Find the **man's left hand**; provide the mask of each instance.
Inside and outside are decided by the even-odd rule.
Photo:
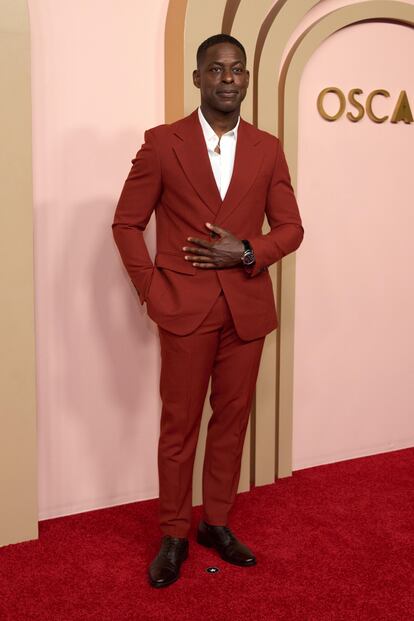
[[[192,261],[194,266],[205,269],[208,268],[226,268],[241,264],[241,257],[244,251],[244,244],[230,232],[222,228],[210,223],[206,223],[207,228],[218,236],[217,240],[212,242],[192,237],[187,238],[192,244],[196,244],[196,247],[184,246],[182,250],[190,254],[185,255],[186,261]]]

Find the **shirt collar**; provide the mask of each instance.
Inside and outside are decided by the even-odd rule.
[[[218,136],[210,125],[205,118],[201,110],[201,107],[198,107],[198,115],[199,119],[203,132],[206,142],[212,142],[216,143],[218,140]],[[235,141],[237,138],[237,134],[240,121],[240,115],[239,117],[236,126],[228,132],[227,131],[224,135],[234,136]]]

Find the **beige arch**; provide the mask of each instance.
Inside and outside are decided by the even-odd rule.
[[[224,10],[222,24],[221,32],[228,34],[230,34],[232,29],[234,20],[238,11],[239,6],[242,0],[227,0]]]
[[[257,0],[254,5],[246,0],[229,0],[225,2],[218,0],[201,5],[197,0],[187,0],[184,24],[184,62],[183,66],[184,78],[184,93],[183,114],[187,114],[199,104],[199,94],[193,86],[191,79],[197,45],[205,38],[216,32],[220,32],[222,28],[243,39],[249,58],[254,59],[256,54],[256,29],[260,33],[262,22],[269,14],[276,15],[276,11],[269,0]],[[259,408],[254,403],[245,442],[239,491],[248,490],[252,481],[259,485],[273,482],[275,474],[276,427],[275,423],[276,383],[276,332],[266,338],[259,379]],[[208,419],[210,415],[210,408],[207,397],[204,410],[194,470],[193,501],[196,505],[201,502],[201,481],[203,450]],[[253,121],[253,88],[243,106],[243,116],[248,120]],[[281,9],[287,0],[277,0],[276,5]],[[272,268],[271,274],[276,287],[276,268]],[[171,39],[180,40],[177,31]],[[243,37],[239,32],[242,27],[244,31]],[[166,49],[166,59],[171,51]],[[182,3],[178,0],[175,4],[181,4],[182,11]],[[306,0],[307,5],[311,0]]]
[[[165,123],[171,123],[184,116],[184,49],[185,41],[183,34],[185,27],[185,19],[187,7],[187,0],[180,0],[179,2],[170,0],[167,12],[165,30],[164,65],[165,109]]]
[[[278,332],[271,332],[265,340],[257,383],[251,419],[251,478],[257,486],[271,483],[275,480],[277,446],[276,437],[277,427],[276,423],[277,371],[277,350]],[[253,8],[250,0],[242,0],[234,18],[231,34],[243,42],[246,49],[251,76],[250,88],[243,103],[243,117],[257,126],[257,88],[258,70],[261,49],[267,34],[267,25],[274,20],[286,4],[286,0],[278,0],[274,3],[267,0],[256,0]],[[276,266],[270,266],[269,271],[275,293],[278,289],[278,270]],[[267,232],[269,228],[267,221],[263,228],[263,232]]]
[[[194,0],[188,0],[185,23],[184,70],[184,113],[188,114],[198,106],[199,102],[199,92],[194,86],[191,79],[192,72],[195,67],[195,58],[198,45],[209,36],[221,32],[223,17],[223,11],[225,7],[223,0],[211,0],[201,3]]]
[[[278,71],[275,75],[275,66],[280,66],[285,47],[292,32],[310,8],[317,4],[319,0],[304,0],[297,2],[290,0],[278,0],[272,3],[264,0],[252,4],[249,0],[242,0],[233,23],[232,34],[248,44],[248,52],[254,49],[254,55],[249,54],[253,61],[250,92],[243,105],[243,116],[261,128],[276,134],[278,125],[277,109],[274,105],[274,98],[277,103],[277,83]],[[252,419],[252,430],[254,434],[252,441],[252,468],[255,484],[260,485],[272,483],[276,476],[286,476],[291,473],[290,460],[290,446],[286,452],[285,442],[291,435],[289,428],[290,420],[285,421],[278,416],[279,357],[281,330],[277,330],[266,337],[256,389],[255,404]],[[281,307],[280,291],[281,265],[270,266],[269,271],[276,296],[277,308]],[[267,233],[269,228],[266,222],[262,232]],[[274,88],[274,93],[268,90]]]
[[[201,4],[196,0],[171,0],[168,11],[166,29],[166,120],[170,122],[189,112],[198,105],[199,97],[191,82],[191,73],[194,66],[195,51],[200,41],[215,32],[228,31],[242,39],[250,59],[261,59],[257,51],[256,31],[259,35],[259,50],[262,50],[272,20],[283,10],[284,37],[278,39],[286,42],[291,30],[286,30],[288,25],[292,30],[306,11],[315,4],[317,0],[302,0],[301,7],[292,9],[286,0],[278,0],[273,3],[269,0],[257,0],[254,5],[248,0],[227,0]],[[257,407],[253,406],[253,425],[249,424],[243,455],[243,461],[239,491],[249,490],[251,480],[259,485],[274,482],[276,461],[276,397],[277,367],[276,363],[278,334],[274,333],[266,339],[256,395]],[[195,465],[194,486],[194,503],[201,502],[201,477],[202,455],[207,421],[210,413],[208,401],[206,402]],[[244,102],[243,115],[247,120],[254,121],[253,97],[255,88],[254,84],[248,99]],[[179,74],[180,61],[183,69],[177,85],[173,85],[171,76]],[[277,287],[276,267],[272,267],[271,273],[275,288]],[[177,93],[182,85],[183,93],[182,100]]]
[[[387,20],[414,25],[414,6],[392,0],[372,1],[373,0],[340,8],[320,19],[305,32],[293,46],[285,62],[280,78],[280,126],[283,130],[285,152],[289,163],[294,187],[297,181],[298,112],[299,92],[301,76],[308,60],[325,39],[342,28],[363,21],[377,19]],[[281,322],[280,364],[279,383],[279,413],[280,429],[279,460],[284,472],[291,473],[292,454],[293,372],[294,320],[295,256],[291,255],[282,261],[281,284],[281,302],[280,306]]]
[[[322,18],[307,30],[288,57],[283,79],[287,78],[284,100],[288,105],[289,115],[285,121],[279,113],[279,73],[285,48],[291,34],[309,10],[318,4],[318,0],[277,0],[273,3],[269,0],[239,0],[215,1],[206,8],[196,0],[171,0],[170,4],[187,4],[183,30],[174,32],[175,42],[184,39],[185,61],[183,66],[185,89],[184,103],[185,113],[198,105],[198,94],[190,84],[196,46],[203,38],[221,30],[218,26],[221,19],[223,31],[230,32],[245,44],[249,59],[255,58],[250,93],[243,106],[243,116],[248,120],[257,122],[258,126],[277,135],[279,129],[285,137],[285,145],[294,183],[296,185],[297,116],[298,92],[300,76],[310,53],[302,44],[317,25],[316,38],[319,33],[319,24],[327,23],[327,32],[314,40],[314,50],[335,28],[329,31],[330,18],[339,11],[345,25],[380,15],[386,9],[394,20],[400,20],[405,10],[410,11],[414,8],[403,2],[385,2],[370,0],[341,8]],[[273,482],[276,477],[291,475],[292,434],[293,356],[295,256],[291,255],[270,270],[276,292],[280,319],[280,329],[266,338],[252,418],[253,424],[249,429],[252,450],[247,436],[243,457],[243,468],[239,491],[249,488],[249,479],[259,485]],[[196,463],[194,501],[199,502],[201,498],[200,471],[204,433],[203,428]],[[295,53],[299,53],[303,66],[297,64]],[[364,19],[356,16],[363,5]],[[209,415],[206,408],[204,419]],[[249,469],[250,451],[251,455],[250,474]]]
[[[307,13],[317,4],[320,0],[302,0],[298,2],[294,0],[289,0],[277,11],[277,3],[263,23],[262,30],[259,34],[256,53],[257,95],[257,111],[255,111],[256,120],[259,127],[276,135],[278,134],[278,90],[279,68],[281,67],[283,54],[291,34]]]
[[[268,14],[269,7],[272,3],[268,0],[255,0],[254,5],[254,10],[252,10],[252,3],[247,0],[242,0],[235,15],[230,33],[242,42],[246,50],[250,72],[250,85],[242,107],[242,115],[244,119],[252,123],[254,122],[254,96],[256,85],[257,77],[254,70],[258,35],[261,31],[262,25]],[[278,0],[275,4],[280,5],[281,0]]]
[[[2,142],[0,201],[0,278],[2,285],[0,305],[0,340],[2,348],[0,363],[0,484],[1,511],[0,516],[0,546],[36,538],[38,534],[37,487],[34,319],[32,189],[30,50],[29,16],[25,0],[3,0],[0,4],[0,84],[2,104],[0,123]]]
[[[371,0],[338,9],[317,21],[295,42],[287,57],[281,72],[279,86],[279,107],[283,121],[281,128],[284,138],[285,150],[290,162],[297,157],[298,135],[297,121],[298,117],[298,98],[300,79],[306,64],[318,47],[324,40],[335,32],[349,25],[364,21],[381,20],[395,22],[411,26],[414,26],[414,5],[392,0]],[[297,169],[295,165],[294,172],[294,178],[296,182]]]

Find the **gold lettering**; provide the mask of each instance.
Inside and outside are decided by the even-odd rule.
[[[372,109],[372,101],[377,95],[381,95],[385,97],[389,97],[390,93],[386,90],[382,89],[378,89],[373,91],[368,95],[366,103],[366,110],[367,114],[372,121],[376,123],[383,123],[389,118],[388,115],[381,117],[377,117],[374,113]]]
[[[402,90],[400,94],[391,119],[391,123],[397,123],[401,121],[405,123],[409,124],[413,122],[413,117],[411,109],[409,103],[406,91]]]
[[[338,88],[334,87],[330,87],[323,89],[319,95],[317,101],[317,108],[319,113],[325,120],[330,121],[334,121],[341,117],[345,110],[346,105],[346,101],[344,93]],[[332,116],[327,113],[324,108],[323,104],[324,98],[328,93],[333,93],[337,95],[339,100],[339,109],[337,113]]]
[[[353,122],[357,122],[363,118],[365,111],[363,106],[355,97],[356,95],[360,95],[364,92],[360,89],[356,88],[350,91],[348,95],[348,99],[351,104],[359,111],[355,116],[352,112],[348,112],[346,115],[349,120]]]

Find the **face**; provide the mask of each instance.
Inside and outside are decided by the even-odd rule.
[[[249,81],[249,73],[246,69],[242,52],[239,47],[229,43],[219,43],[207,49],[200,65],[193,73],[193,81],[195,86],[200,89],[201,99],[203,106],[215,111],[230,112],[237,110],[245,97]]]

